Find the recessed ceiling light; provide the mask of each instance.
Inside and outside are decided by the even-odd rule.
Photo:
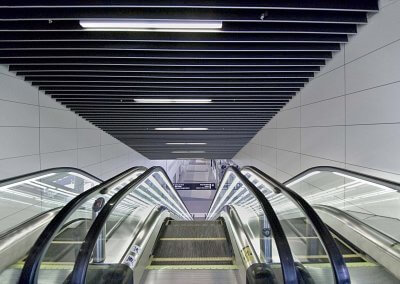
[[[155,130],[162,131],[205,131],[209,129],[207,128],[155,128]]]
[[[205,153],[205,151],[173,151],[170,153],[177,154],[198,154]]]
[[[208,29],[222,29],[222,21],[207,21],[185,20],[178,21],[176,20],[80,20],[80,24],[83,28],[88,29],[151,29],[181,29],[185,30]]]
[[[200,142],[168,142],[165,144],[170,145],[205,145],[208,143]]]
[[[206,103],[210,103],[213,101],[210,99],[146,99],[141,98],[137,99],[134,99],[135,102],[140,103],[182,103],[188,103],[199,104]]]

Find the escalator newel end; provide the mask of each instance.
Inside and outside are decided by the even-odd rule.
[[[278,282],[277,281],[272,270],[270,266],[264,263],[256,263],[254,264],[253,264],[247,269],[246,274],[246,284],[255,284],[270,283],[274,284]]]

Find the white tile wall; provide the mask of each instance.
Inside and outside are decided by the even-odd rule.
[[[300,100],[302,105],[304,105],[344,95],[345,93],[344,71],[344,67],[340,67],[321,76],[313,79],[306,85],[302,92]]]
[[[78,166],[79,168],[84,167],[88,167],[88,166],[97,164],[101,163],[101,147],[97,147],[82,148],[78,149]]]
[[[400,113],[399,109],[400,103],[400,82],[352,94],[346,96],[346,120],[349,125],[360,124],[392,123],[400,123]]]
[[[301,129],[301,153],[307,154],[311,156],[323,158],[341,162],[345,161],[345,126],[332,126],[330,127],[306,127]]]
[[[37,106],[33,105],[17,103],[8,101],[0,100],[0,126],[12,126],[35,127],[39,127],[39,109]]]
[[[285,129],[277,129],[277,144],[279,149],[291,151],[296,152],[300,152],[300,128],[289,128]]]
[[[300,154],[286,151],[278,150],[277,153],[277,169],[288,174],[293,175],[294,175],[299,172],[301,167],[300,158]]]
[[[61,151],[49,153],[44,153],[40,154],[41,158],[40,164],[42,169],[51,168],[60,166],[73,167],[77,167],[78,155],[76,148],[75,150],[71,150]]]
[[[41,153],[45,153],[61,151],[68,150],[77,149],[77,132],[76,128],[66,129],[68,128],[40,128],[40,149]]]
[[[23,156],[28,156],[32,155],[39,154],[39,133],[38,128],[16,127],[0,127],[1,134],[0,145],[0,158],[13,158]]]
[[[79,167],[103,179],[108,178],[130,167],[137,165],[151,166],[152,162],[93,125],[42,93],[8,71],[6,66],[0,66],[0,179],[48,168],[63,166]]]
[[[336,98],[331,99],[314,103],[301,107],[301,127],[322,126],[345,125],[345,97],[341,96]]]
[[[359,28],[359,33],[351,38],[349,42],[334,57],[298,95],[294,98],[259,132],[258,139],[253,140],[242,149],[234,158],[239,165],[262,165],[267,173],[283,181],[308,168],[320,165],[328,165],[343,167],[393,180],[400,181],[400,36],[400,1],[385,0],[380,3],[381,11],[370,18],[367,25]],[[258,155],[258,149],[268,149],[268,154]]]
[[[347,127],[346,133],[347,137],[347,163],[358,166],[362,166],[373,169],[378,169],[394,173],[400,173],[400,124],[376,124],[372,125],[356,125]]]
[[[29,156],[24,156],[15,158],[5,159],[1,159],[0,162],[0,175],[2,178],[19,175],[40,170],[40,159],[39,155],[33,155]]]
[[[78,143],[78,148],[91,147],[96,146],[100,146],[101,144],[101,130],[97,129],[91,129],[86,128],[82,129],[78,129],[77,135]]]
[[[346,65],[346,84],[347,92],[351,93],[392,83],[400,81],[400,40],[399,40],[383,48],[377,50],[369,54],[347,64]]]
[[[276,117],[277,121],[277,128],[279,128],[300,127],[300,108],[293,108],[279,113]]]

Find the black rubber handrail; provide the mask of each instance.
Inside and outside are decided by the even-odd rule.
[[[102,180],[87,172],[83,170],[77,168],[69,167],[57,167],[55,168],[51,168],[42,170],[21,175],[0,180],[0,186],[4,186],[4,185],[24,180],[24,179],[33,178],[33,177],[42,175],[48,173],[57,173],[68,172],[72,171],[80,173],[98,182],[102,182]]]
[[[81,246],[72,271],[69,283],[79,284],[80,283],[85,283],[87,271],[93,250],[96,242],[108,218],[121,201],[134,190],[139,185],[156,172],[160,172],[165,175],[171,185],[172,184],[168,176],[162,167],[157,166],[149,169],[136,179],[117,192],[104,206],[90,228]],[[187,211],[188,216],[190,217],[189,211]],[[186,205],[185,208],[187,210]]]
[[[280,259],[283,278],[285,284],[291,284],[298,283],[298,279],[294,260],[288,241],[280,222],[276,214],[268,200],[263,193],[240,172],[237,168],[233,167],[229,167],[226,171],[222,181],[227,174],[233,173],[248,190],[253,193],[253,194],[260,204],[269,223],[272,231]],[[222,182],[219,186],[218,191],[222,190]],[[213,204],[218,192],[217,192],[212,203]]]
[[[38,274],[40,269],[40,265],[47,250],[61,228],[71,215],[83,204],[100,193],[105,194],[108,189],[130,175],[137,171],[145,171],[147,168],[139,167],[133,167],[106,181],[84,192],[77,196],[64,206],[61,210],[42,232],[32,248],[26,260],[20,276],[19,282],[20,284],[33,283],[37,283]]]
[[[346,284],[351,282],[349,272],[343,257],[339,250],[336,243],[324,222],[322,220],[309,203],[305,201],[302,197],[295,192],[255,167],[248,166],[242,168],[242,171],[249,171],[251,172],[271,186],[272,186],[275,192],[282,193],[292,201],[303,211],[305,215],[312,224],[328,255],[335,277],[336,283],[341,284]]]
[[[286,185],[291,183],[304,176],[312,172],[319,171],[332,172],[336,172],[347,175],[352,176],[356,178],[363,179],[370,182],[377,183],[377,184],[391,188],[400,192],[400,183],[396,183],[396,182],[377,177],[370,175],[349,170],[337,167],[329,166],[317,166],[308,169],[291,178],[283,183],[284,184]]]

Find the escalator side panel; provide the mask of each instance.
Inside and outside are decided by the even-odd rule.
[[[369,231],[367,226],[363,227],[361,223],[350,223],[352,222],[356,222],[356,219],[352,218],[347,219],[345,212],[341,216],[334,214],[334,210],[340,212],[340,210],[331,209],[321,206],[317,208],[318,212],[323,218],[327,225],[335,229],[336,232],[354,245],[359,248],[387,269],[400,280],[400,270],[397,268],[400,267],[400,250],[396,250],[395,241],[390,241],[389,237],[386,241],[382,234],[381,236],[372,231]]]
[[[26,222],[17,227],[13,230],[0,238],[0,272],[21,259],[26,255],[33,245],[40,234],[41,234],[48,222],[52,220],[59,210],[60,209],[54,209],[39,215],[35,217],[28,222]]]

